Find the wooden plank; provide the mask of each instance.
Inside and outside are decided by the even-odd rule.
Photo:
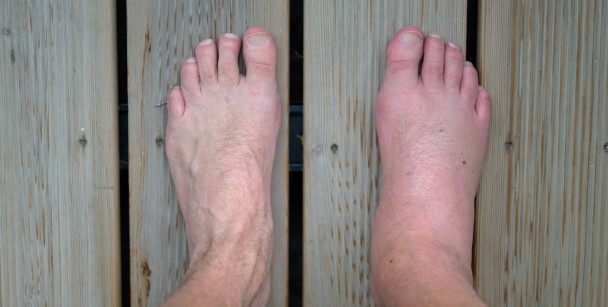
[[[0,214],[0,306],[116,306],[120,304],[120,279],[118,161],[115,1],[84,1],[80,0],[28,1],[4,0],[0,4]]]
[[[287,180],[288,58],[288,24],[289,12],[288,1],[247,1],[243,0],[223,1],[166,1],[128,0],[129,119],[129,139],[131,282],[131,303],[135,306],[149,305],[158,307],[180,284],[188,266],[187,251],[184,228],[170,176],[162,140],[167,119],[166,107],[155,107],[164,101],[171,86],[178,81],[179,70],[185,58],[193,55],[193,48],[204,38],[217,38],[222,32],[233,32],[241,36],[247,27],[260,26],[267,28],[273,36],[278,47],[278,72],[279,89],[283,104],[283,124],[278,143],[273,176],[272,198],[275,232],[273,266],[271,270],[272,285],[270,306],[284,306],[287,302]]]
[[[608,70],[608,1],[529,1],[512,0],[508,1],[481,1],[480,18],[479,55],[482,83],[490,92],[493,102],[491,145],[479,195],[476,241],[476,285],[483,299],[492,306],[606,306],[608,285],[607,257],[608,243],[608,154],[604,144],[608,141],[608,110],[607,106]]]
[[[304,174],[304,306],[368,306],[372,304],[369,288],[369,254],[370,232],[378,196],[379,162],[373,112],[376,98],[384,71],[386,46],[396,31],[406,25],[419,25],[423,30],[441,33],[446,39],[464,46],[466,27],[466,1],[334,1],[313,0],[305,2],[305,69],[304,133],[305,139]]]

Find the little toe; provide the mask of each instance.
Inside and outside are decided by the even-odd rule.
[[[423,38],[422,31],[416,27],[407,27],[400,30],[392,39],[387,48],[385,82],[392,83],[393,81],[401,85],[416,85],[419,80],[418,71],[423,52]]]
[[[196,58],[198,63],[198,67],[201,83],[203,86],[207,84],[212,84],[217,81],[217,50],[214,42],[210,39],[205,39],[198,44],[195,50]]]
[[[180,86],[173,88],[169,94],[167,99],[167,103],[168,111],[170,118],[175,119],[181,118],[183,116],[185,109],[185,101],[182,92]]]
[[[445,44],[442,38],[438,34],[432,33],[426,37],[424,44],[424,58],[422,66],[421,75],[422,82],[426,85],[438,87],[443,85],[445,49]]]
[[[460,85],[460,92],[463,98],[469,103],[474,103],[477,99],[479,89],[477,72],[471,63],[467,61],[464,64],[461,82]]]
[[[274,84],[275,80],[277,52],[275,45],[270,34],[262,28],[251,28],[246,31],[244,35],[243,51],[243,55],[246,68],[246,78],[247,82],[260,82]]]
[[[238,64],[238,57],[241,43],[239,38],[236,34],[230,33],[226,33],[220,37],[218,45],[219,58],[218,63],[218,81],[222,84],[237,84],[239,80],[240,76]]]
[[[454,92],[459,92],[460,86],[463,70],[464,60],[464,56],[461,49],[458,45],[452,43],[448,43],[446,47],[445,53],[444,66],[444,80],[446,88]]]
[[[196,97],[200,94],[200,80],[197,62],[195,58],[187,58],[182,66],[181,73],[181,88],[185,99],[188,100],[192,99]]]
[[[484,89],[480,87],[479,88],[477,99],[475,105],[475,109],[479,118],[483,121],[483,122],[488,123],[490,122],[491,112],[491,107],[490,98],[488,92]]]

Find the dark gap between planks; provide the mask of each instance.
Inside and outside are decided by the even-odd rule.
[[[288,242],[289,250],[289,264],[288,295],[289,306],[300,307],[303,303],[303,181],[303,97],[304,75],[303,67],[304,57],[304,0],[290,0],[290,13],[289,79],[289,96],[290,105],[289,128],[289,200],[288,208],[289,216],[289,238]]]
[[[479,14],[478,16],[478,0],[467,0],[467,12],[466,45],[466,53],[465,57],[467,61],[471,62],[478,69],[477,57],[478,29]],[[473,244],[472,249],[472,262],[471,264],[473,276],[477,275],[475,269],[476,257],[476,246],[477,245]],[[477,229],[476,219],[474,219],[474,235]],[[474,203],[475,205],[475,212],[477,212],[477,196]]]
[[[130,306],[130,249],[129,226],[129,195],[128,150],[128,78],[127,55],[127,23],[126,0],[116,0],[117,60],[118,115],[119,132],[120,190],[120,232],[121,272],[121,280],[122,306]]]

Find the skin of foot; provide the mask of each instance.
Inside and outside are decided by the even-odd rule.
[[[263,306],[268,299],[270,288],[269,270],[272,256],[273,226],[270,202],[270,184],[277,137],[281,121],[281,107],[276,81],[276,47],[270,34],[262,28],[250,28],[243,34],[243,43],[236,34],[223,34],[216,43],[209,39],[201,41],[195,49],[195,57],[186,59],[181,70],[181,86],[172,90],[168,97],[168,123],[165,136],[166,152],[181,211],[185,222],[190,263],[185,282],[177,292],[166,302],[166,306]],[[237,60],[241,46],[246,69],[246,77],[240,74]]]
[[[471,270],[475,197],[488,146],[490,103],[488,92],[479,87],[477,73],[471,63],[465,62],[463,53],[457,45],[444,42],[438,34],[423,35],[419,28],[407,27],[398,32],[388,45],[385,77],[377,99],[375,118],[380,151],[382,188],[373,226],[371,248],[372,267],[371,280],[372,294],[377,306],[465,306],[484,305],[473,289]]]

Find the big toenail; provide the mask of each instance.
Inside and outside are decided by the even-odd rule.
[[[235,34],[231,33],[226,33],[222,35],[225,37],[231,39],[239,39],[239,36]]]
[[[407,31],[402,34],[402,42],[408,45],[416,45],[422,42],[422,37],[420,33],[413,31]]]
[[[255,33],[257,34],[252,34],[248,36],[247,37],[247,42],[252,45],[255,46],[262,46],[268,42],[268,36],[264,33]]]

